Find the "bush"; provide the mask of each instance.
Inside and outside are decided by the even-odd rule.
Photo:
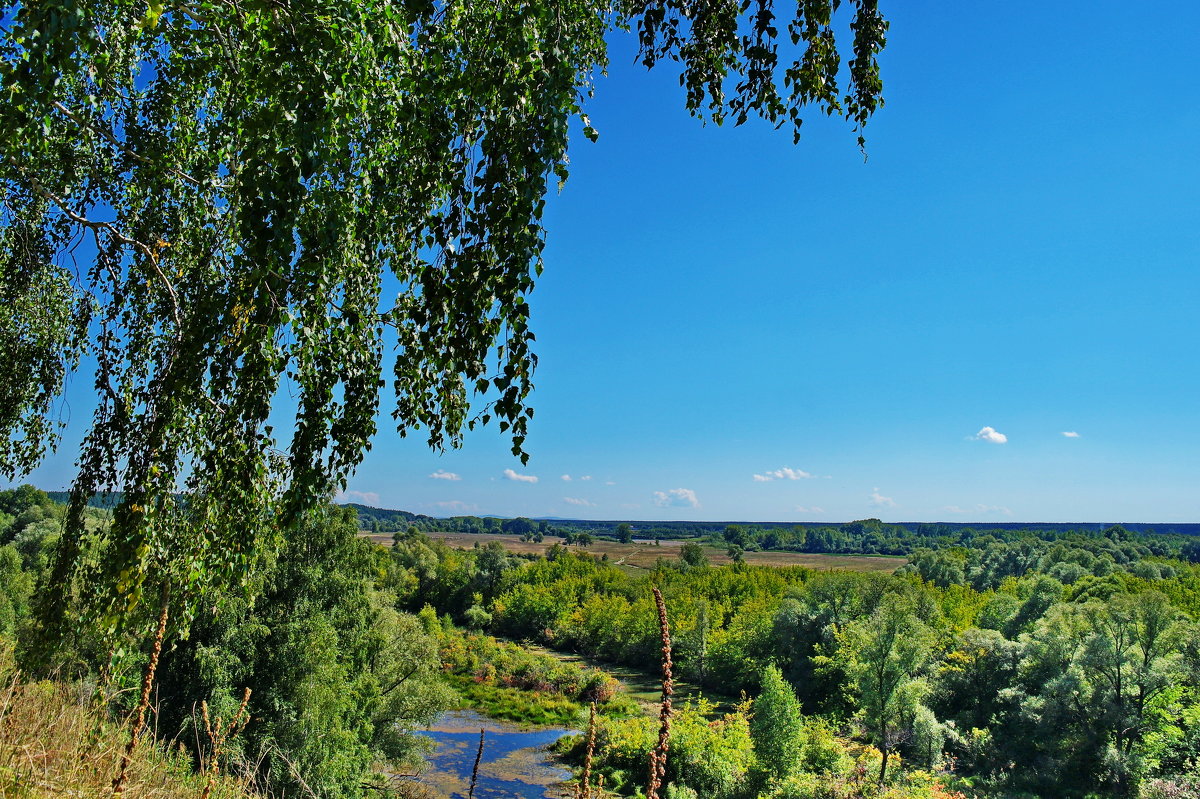
[[[609,715],[625,715],[636,710],[632,699],[618,693],[619,682],[601,670],[562,661],[550,654],[529,650],[489,636],[462,632],[453,628],[446,628],[441,637],[440,654],[444,669],[452,675],[461,693],[489,715],[525,723],[570,725],[578,722],[583,706],[595,701]]]

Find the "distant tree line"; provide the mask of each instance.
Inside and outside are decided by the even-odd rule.
[[[1199,525],[1078,525],[1066,524],[974,526],[935,523],[895,524],[871,518],[840,524],[645,522],[560,520],[463,516],[440,518],[351,504],[358,515],[360,530],[381,534],[404,532],[481,534],[502,533],[532,538],[534,534],[564,538],[586,532],[592,538],[622,541],[702,538],[721,547],[737,546],[743,551],[790,551],[811,553],[888,555],[907,556],[922,550],[983,549],[993,542],[1037,541],[1047,543],[1062,541],[1120,541],[1134,544],[1139,553],[1200,562],[1200,538],[1190,533],[1200,531]]]

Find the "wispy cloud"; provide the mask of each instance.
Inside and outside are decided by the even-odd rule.
[[[873,488],[869,500],[869,504],[874,507],[881,508],[892,508],[896,507],[896,503],[893,498],[881,495],[878,487]]]
[[[567,482],[571,482],[572,478],[570,474],[563,474],[560,479],[563,481]]]
[[[1011,516],[1012,512],[1009,508],[1001,506],[981,504],[966,508],[955,505],[944,506],[941,510],[944,512],[960,515],[970,514],[993,515],[1002,515]]]
[[[615,486],[617,482],[609,480],[611,481],[607,481],[603,484],[606,486]]]
[[[579,478],[582,481],[589,481],[593,479],[591,475],[585,475]]]
[[[803,470],[792,469],[788,467],[784,467],[780,469],[767,471],[761,474],[757,473],[753,475],[753,480],[757,482],[767,482],[779,479],[797,480],[804,479],[811,479],[816,476]]]
[[[1073,431],[1065,431],[1061,433],[1061,435],[1068,438],[1080,438],[1080,433]]]
[[[340,491],[334,500],[338,502],[353,502],[373,506],[379,506],[381,501],[378,493],[372,492],[365,492],[353,490]]]
[[[825,512],[823,508],[816,506],[807,506],[798,505],[796,508],[796,512],[803,513],[818,514],[822,514]]]
[[[584,507],[595,507],[595,503],[589,501],[581,498],[567,497],[563,497],[563,501],[569,504]]]
[[[513,481],[529,483],[537,483],[539,479],[537,476],[531,475],[525,475],[516,473],[513,469],[509,468],[504,470],[503,477],[508,480]]]
[[[1002,444],[1007,443],[1008,438],[1005,434],[1001,433],[990,426],[985,426],[975,435],[969,438],[969,440],[979,440],[997,444]]]
[[[440,510],[447,511],[457,514],[463,514],[477,512],[479,507],[475,504],[466,502],[459,500],[451,500],[447,501],[435,502],[431,504]]]
[[[457,481],[461,480],[461,476],[456,473],[446,471],[439,469],[429,475],[430,478],[435,479],[453,481]]]
[[[696,508],[700,506],[696,493],[692,489],[680,488],[663,491],[654,491],[654,505],[662,507],[687,507]]]

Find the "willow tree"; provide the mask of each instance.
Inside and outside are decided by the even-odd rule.
[[[844,117],[857,134],[882,101],[877,61],[887,26],[873,1],[800,0],[777,18],[773,0],[558,0],[552,3],[494,0],[31,0],[5,4],[0,73],[0,467],[10,478],[28,471],[55,445],[62,383],[84,360],[100,401],[80,453],[69,520],[39,612],[46,631],[61,632],[68,584],[82,586],[81,606],[113,632],[135,618],[186,621],[199,596],[243,583],[258,554],[320,499],[344,485],[376,434],[376,419],[388,408],[400,435],[420,430],[432,447],[456,446],[466,428],[495,421],[523,460],[534,356],[527,298],[543,268],[543,209],[548,189],[566,179],[568,134],[574,120],[588,139],[597,136],[582,108],[606,62],[606,35],[633,32],[647,68],[665,62],[680,71],[686,109],[696,117],[739,124],[755,116],[799,134],[803,109]],[[81,556],[82,508],[100,489],[124,492],[94,563]],[[271,422],[272,403],[295,411],[279,430]]]

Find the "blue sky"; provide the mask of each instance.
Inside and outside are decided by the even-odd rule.
[[[547,267],[532,301],[540,360],[528,467],[520,466],[495,428],[470,434],[463,449],[440,455],[384,432],[350,486],[349,499],[421,512],[654,519],[830,520],[1200,521],[1200,381],[1196,309],[1200,304],[1200,171],[1195,153],[1200,124],[1195,45],[1200,9],[1194,3],[1034,2],[950,4],[912,1],[883,4],[892,24],[883,64],[887,104],[869,125],[866,163],[847,124],[811,117],[800,144],[760,123],[733,128],[704,127],[684,113],[676,72],[636,67],[629,35],[612,38],[612,66],[588,110],[601,135],[597,144],[575,137],[570,182],[549,201]],[[31,478],[50,489],[70,480],[70,446]],[[87,419],[87,380],[76,380],[69,397],[75,419]]]

